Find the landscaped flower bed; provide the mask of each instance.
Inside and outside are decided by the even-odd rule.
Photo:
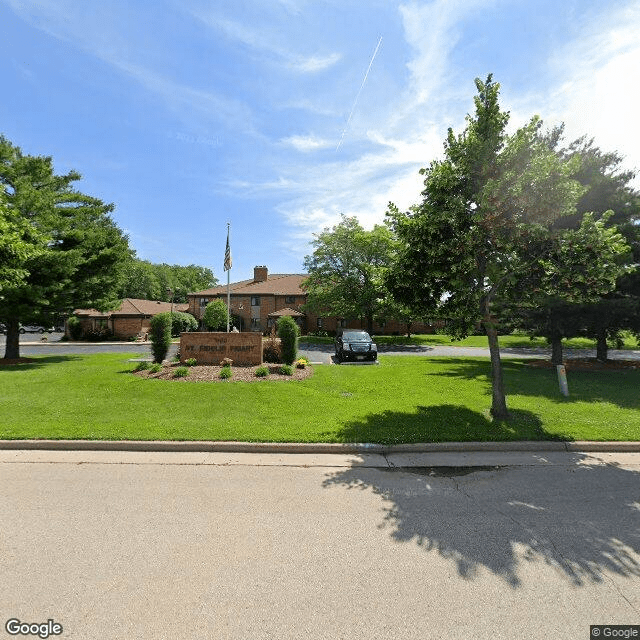
[[[140,377],[147,378],[193,382],[217,382],[221,383],[234,381],[251,382],[258,382],[266,380],[280,380],[284,381],[301,380],[308,378],[313,374],[313,369],[307,365],[304,369],[293,367],[291,375],[282,375],[280,371],[282,364],[266,364],[261,366],[268,367],[269,375],[265,377],[256,377],[257,366],[231,366],[232,377],[226,380],[220,377],[222,366],[206,365],[189,366],[187,376],[179,377],[174,376],[176,369],[181,366],[180,363],[164,364],[159,372],[153,373],[148,370],[135,371],[134,374]]]

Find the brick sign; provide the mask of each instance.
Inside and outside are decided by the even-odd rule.
[[[205,364],[218,365],[225,358],[230,358],[236,365],[262,365],[262,335],[258,333],[190,332],[181,334],[180,341],[180,358],[182,363],[191,358],[195,358],[198,364]]]

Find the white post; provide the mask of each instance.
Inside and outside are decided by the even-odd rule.
[[[567,381],[566,370],[564,365],[556,365],[559,386],[561,392],[563,396],[568,397],[569,395],[568,385]]]

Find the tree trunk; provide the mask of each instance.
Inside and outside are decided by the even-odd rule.
[[[367,322],[367,332],[368,332],[370,336],[373,332],[373,314],[367,314],[366,318]]]
[[[596,359],[601,362],[606,362],[608,358],[608,349],[606,332],[607,331],[603,330],[598,332],[597,339],[597,350]]]
[[[407,332],[407,336],[410,340],[411,336],[411,332],[412,322],[407,322],[406,325]]]
[[[506,404],[506,400],[502,372],[497,329],[495,324],[489,317],[485,316],[484,325],[488,340],[491,359],[492,391],[492,401],[491,414],[495,420],[507,420],[509,416]]]
[[[553,365],[563,365],[563,353],[562,340],[561,336],[554,336],[551,338],[552,354],[551,361]]]
[[[19,321],[16,319],[8,319],[6,325],[7,335],[6,337],[5,358],[10,359],[16,359],[20,357],[19,346]]]

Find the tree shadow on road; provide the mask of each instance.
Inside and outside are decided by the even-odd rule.
[[[329,474],[322,485],[326,488],[346,487],[353,490],[371,491],[382,499],[382,519],[362,525],[386,531],[395,542],[415,544],[425,551],[425,562],[434,553],[454,563],[461,579],[472,580],[484,569],[503,579],[513,588],[521,587],[526,564],[542,563],[563,575],[575,586],[602,582],[610,574],[638,580],[640,574],[640,473],[608,464],[589,465],[587,454],[567,454],[566,464],[549,466],[543,469],[533,467],[447,468],[430,467],[393,469],[351,468]]]

